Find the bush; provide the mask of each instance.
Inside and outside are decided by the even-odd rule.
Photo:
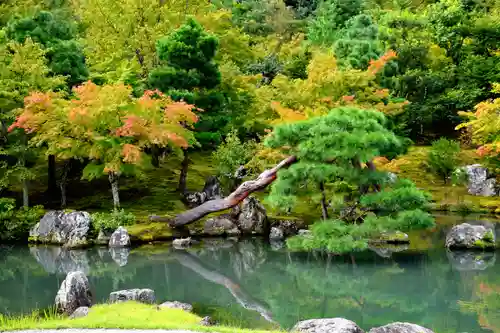
[[[120,226],[124,226],[133,224],[137,220],[134,214],[127,212],[123,209],[119,210],[114,210],[110,213],[95,213],[91,214],[92,219],[95,230],[100,231],[98,230],[106,231],[110,232],[116,230]]]
[[[29,235],[29,231],[40,219],[44,213],[44,209],[42,206],[26,207],[22,207],[16,210],[16,204],[14,199],[8,198],[0,198],[0,241],[26,241]]]
[[[434,173],[442,178],[445,184],[447,183],[449,178],[458,167],[458,156],[460,152],[460,147],[459,143],[453,140],[449,140],[444,138],[442,138],[433,142],[432,141],[432,146],[430,151],[428,155],[428,164],[430,168]]]

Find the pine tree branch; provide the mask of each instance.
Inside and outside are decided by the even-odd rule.
[[[238,188],[225,198],[211,200],[206,202],[199,206],[179,214],[173,219],[157,216],[151,216],[150,221],[168,222],[171,227],[180,227],[194,222],[211,213],[225,210],[236,206],[252,193],[256,191],[264,189],[276,179],[277,173],[280,169],[285,168],[297,162],[296,156],[290,156],[282,161],[271,169],[266,170],[259,175],[256,179],[247,181],[241,184]]]

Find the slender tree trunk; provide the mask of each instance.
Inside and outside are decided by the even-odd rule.
[[[329,218],[328,211],[326,196],[324,185],[324,184],[322,181],[319,185],[319,186],[321,193],[321,200],[322,216],[323,220],[327,220]]]
[[[178,187],[178,191],[181,193],[185,193],[186,191],[186,182],[189,164],[189,161],[188,152],[186,148],[183,152],[184,155],[183,160],[181,164],[181,171],[179,179]]]
[[[119,176],[118,174],[114,172],[110,172],[108,175],[111,186],[113,199],[114,209],[116,209],[120,208],[119,190],[118,183]]]
[[[62,173],[60,183],[59,183],[61,198],[61,208],[65,208],[67,204],[66,188],[68,175],[71,168],[71,160],[69,160],[65,162]]]
[[[49,155],[48,158],[48,189],[47,189],[50,200],[54,200],[57,194],[57,187],[56,166],[56,162],[55,155]]]
[[[152,161],[152,165],[156,168],[158,168],[160,164],[159,161],[160,150],[158,146],[157,145],[153,145],[151,148]]]
[[[25,207],[29,207],[29,181],[25,179],[25,180],[22,181],[23,200],[23,206]]]

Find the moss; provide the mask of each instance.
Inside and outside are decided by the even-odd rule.
[[[36,315],[18,318],[13,318],[5,317],[0,315],[0,328],[7,330],[38,329],[89,328],[141,329],[172,329],[193,330],[201,332],[242,333],[257,333],[266,331],[259,331],[249,330],[232,327],[217,326],[207,327],[199,325],[201,318],[195,314],[189,313],[179,309],[158,308],[155,306],[132,302],[126,302],[122,303],[97,305],[92,307],[88,316],[83,318],[71,319],[53,314],[48,317],[43,319]]]
[[[476,240],[473,245],[474,245],[475,248],[482,249],[493,249],[495,248],[495,244],[492,242],[484,239],[482,240]]]
[[[408,235],[404,233],[399,231],[395,231],[395,232],[381,234],[379,238],[375,241],[381,242],[390,243],[409,243],[409,239]]]
[[[173,238],[173,234],[172,230],[167,223],[157,222],[152,223],[143,223],[127,226],[127,230],[131,238],[132,242],[140,243],[149,242],[170,240]]]

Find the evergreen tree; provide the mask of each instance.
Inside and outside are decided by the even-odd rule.
[[[273,185],[269,199],[271,203],[285,209],[292,209],[300,196],[315,196],[321,204],[323,221],[315,223],[311,228],[312,237],[296,237],[289,240],[289,246],[308,249],[325,249],[334,253],[366,248],[370,239],[386,232],[405,231],[415,228],[427,227],[433,225],[433,220],[429,214],[421,210],[428,201],[428,195],[416,188],[414,184],[406,180],[391,181],[387,173],[375,170],[371,159],[380,156],[391,158],[404,151],[407,143],[386,128],[386,117],[381,112],[349,108],[338,108],[330,111],[328,115],[288,124],[278,125],[265,143],[272,148],[279,148],[298,157],[298,162],[279,172],[277,179]]]

